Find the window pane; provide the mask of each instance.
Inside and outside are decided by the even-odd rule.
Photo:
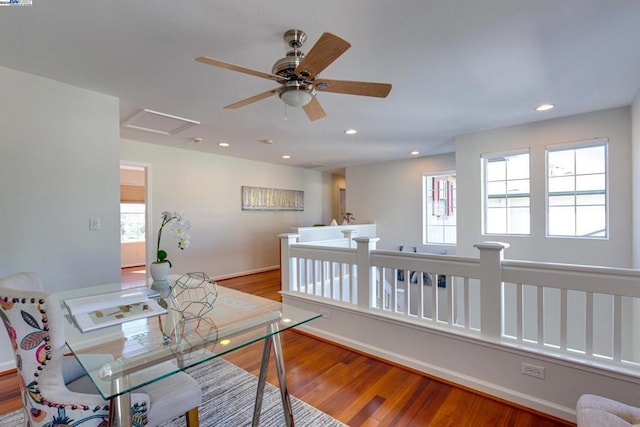
[[[132,242],[145,242],[145,203],[121,203],[120,205],[121,215],[121,243]]]
[[[505,195],[506,193],[506,182],[504,181],[501,181],[497,182],[488,182],[486,186],[487,195]]]
[[[529,234],[530,230],[529,218],[529,211],[528,207],[524,208],[513,208],[509,209],[510,218],[509,223],[509,227],[508,232],[514,234]]]
[[[511,180],[518,179],[529,178],[529,154],[527,153],[517,155],[509,156],[507,163],[507,179]]]
[[[561,236],[568,236],[575,235],[575,207],[550,207],[549,210],[548,226],[550,235]]]
[[[493,209],[495,208],[490,208],[486,210],[486,233],[491,234],[505,234],[507,230],[506,225],[506,209],[501,208]]]
[[[520,179],[518,180],[509,180],[507,183],[507,191],[509,195],[514,194],[529,194],[530,192],[529,179]]]
[[[435,227],[430,226],[429,228],[428,226],[428,241],[434,243],[443,243],[444,241],[444,232],[442,227]]]
[[[576,150],[576,173],[580,174],[605,173],[606,156],[605,151],[605,146],[588,147]]]
[[[455,244],[456,210],[456,199],[455,192],[456,188],[455,175],[425,175],[423,178],[423,191],[425,213],[423,220],[423,235],[424,243]],[[453,228],[453,241],[445,241],[445,227]]]
[[[576,191],[600,190],[604,190],[606,187],[604,174],[595,174],[593,175],[584,175],[576,177]]]
[[[605,206],[605,194],[588,194],[586,195],[576,195],[576,205],[598,205]]]
[[[490,160],[486,162],[486,179],[488,182],[493,181],[501,181],[506,179],[506,169],[504,160],[496,161]]]
[[[548,189],[549,193],[563,192],[570,191],[574,191],[575,189],[574,183],[576,179],[572,176],[570,177],[556,177],[548,179]]]
[[[502,197],[498,198],[489,198],[486,203],[487,208],[498,208],[502,207],[502,208],[506,207],[506,198]]]
[[[444,224],[444,216],[437,216],[430,213],[427,215],[429,216],[428,221],[429,225],[434,225],[432,226],[440,225]]]
[[[549,198],[549,206],[573,206],[575,203],[575,196],[572,195],[568,196],[563,195],[561,196],[550,195]]]
[[[561,150],[557,151],[548,151],[548,169],[549,171],[548,176],[550,177],[571,175],[575,175],[574,156],[574,150]]]
[[[548,235],[591,237],[607,237],[607,207],[606,142],[593,146],[581,146],[547,151],[548,177],[547,183],[548,229]]]
[[[456,228],[454,227],[445,227],[444,230],[445,235],[444,236],[444,243],[453,244],[457,243],[456,242]]]
[[[530,198],[528,197],[511,197],[507,199],[507,203],[509,207],[527,207],[527,209],[530,205]]]
[[[484,216],[484,234],[529,234],[530,199],[529,201],[530,188],[529,153],[523,152],[517,154],[498,156],[491,158],[485,158],[485,175]],[[513,207],[517,211],[511,211]]]
[[[454,215],[450,216],[447,216],[441,217],[441,224],[444,226],[455,227],[456,225],[456,216]]]
[[[576,234],[579,236],[592,237],[596,236],[601,237],[605,237],[606,225],[606,212],[604,206],[580,206],[576,208],[577,217],[576,220]]]

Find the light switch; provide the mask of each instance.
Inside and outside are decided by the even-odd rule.
[[[99,231],[100,229],[100,218],[98,217],[90,217],[90,221],[89,227],[90,225],[90,231]]]

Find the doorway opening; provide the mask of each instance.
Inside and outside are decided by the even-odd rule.
[[[146,284],[148,212],[147,179],[148,166],[122,162],[120,166],[120,231],[121,251],[122,287],[139,286]]]

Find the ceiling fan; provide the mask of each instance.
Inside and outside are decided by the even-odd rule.
[[[275,81],[281,86],[223,107],[228,110],[242,107],[277,94],[284,103],[293,107],[302,107],[310,120],[314,121],[323,118],[326,114],[316,97],[318,91],[385,98],[391,90],[392,84],[323,79],[318,77],[321,72],[347,50],[351,46],[348,42],[333,34],[325,32],[306,55],[300,49],[306,40],[308,36],[301,30],[293,29],[285,32],[283,37],[286,43],[293,49],[273,65],[271,73],[263,72],[205,56],[197,57],[195,61]]]

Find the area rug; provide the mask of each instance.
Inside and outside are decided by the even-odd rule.
[[[203,394],[203,403],[199,409],[200,425],[204,427],[215,427],[224,426],[231,427],[250,426],[252,422],[254,403],[258,379],[253,375],[222,359],[216,359],[212,361],[186,370],[201,385]],[[326,414],[298,399],[292,396],[291,401],[296,426],[317,427],[344,427],[345,425]],[[285,424],[279,389],[267,383],[265,389],[259,426],[279,427]],[[0,426],[23,426],[23,414],[21,409],[5,415],[0,416]],[[186,425],[184,417],[180,417],[162,425],[162,427],[182,427]]]

